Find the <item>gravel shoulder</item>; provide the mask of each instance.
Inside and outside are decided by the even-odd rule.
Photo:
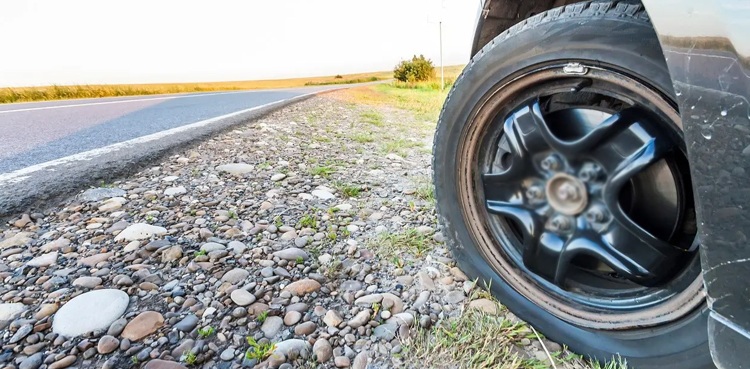
[[[338,91],[303,101],[189,147],[138,173],[82,192],[45,212],[20,215],[0,228],[0,367],[25,369],[50,368],[335,368],[552,368],[551,356],[557,368],[588,368],[583,360],[537,334],[479,288],[454,265],[438,225],[430,181],[431,141],[435,121],[393,106],[356,102],[351,91]]]

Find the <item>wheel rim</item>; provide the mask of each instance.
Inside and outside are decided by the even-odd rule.
[[[500,275],[518,291],[559,317],[592,328],[621,329],[637,326],[651,326],[674,320],[701,305],[703,294],[696,248],[692,198],[679,117],[668,98],[658,91],[612,68],[586,68],[586,75],[566,74],[566,65],[542,66],[522,73],[493,90],[475,112],[465,131],[459,153],[459,188],[465,216],[483,255]]]

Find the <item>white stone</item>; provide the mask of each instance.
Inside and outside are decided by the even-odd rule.
[[[54,252],[48,253],[37,257],[29,261],[26,265],[33,267],[47,267],[51,265],[56,263],[58,256],[58,252]]]
[[[278,174],[274,174],[271,178],[272,179],[270,180],[275,182],[283,180],[285,177],[286,179],[286,175],[282,173],[276,173]]]
[[[183,186],[179,186],[175,187],[171,187],[164,190],[164,194],[168,196],[174,196],[184,194],[187,192],[186,188]]]
[[[66,337],[75,337],[80,336],[88,332],[98,332],[106,330],[116,320],[122,316],[126,310],[129,303],[129,297],[125,292],[113,289],[103,289],[85,293],[74,298],[62,306],[55,315],[52,326],[53,332]]]
[[[252,304],[256,300],[255,296],[246,290],[240,289],[232,291],[230,296],[233,302],[240,306],[246,306]]]
[[[13,320],[15,319],[28,309],[24,304],[20,303],[2,303],[0,306],[0,322]]]
[[[350,204],[343,203],[345,204],[340,204],[336,206],[335,207],[335,208],[343,211],[347,211],[352,209],[354,207]]]
[[[172,182],[180,178],[177,176],[167,176],[162,179],[163,182]]]
[[[154,226],[149,224],[143,223],[137,223],[129,226],[121,232],[115,237],[115,241],[125,240],[130,241],[138,240],[147,239],[155,235],[163,235],[167,233],[166,229],[162,227]]]
[[[254,166],[249,164],[241,163],[231,163],[233,164],[228,164],[217,166],[216,170],[223,172],[226,172],[230,174],[236,175],[240,175],[248,173],[254,171]]]
[[[312,200],[314,198],[311,194],[305,193],[302,193],[298,194],[298,197],[304,200]]]
[[[312,195],[324,200],[330,199],[334,199],[335,197],[336,196],[331,193],[326,191],[320,190],[313,190],[312,193]]]

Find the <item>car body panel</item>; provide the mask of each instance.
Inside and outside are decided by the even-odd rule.
[[[683,122],[696,198],[702,264],[708,304],[712,311],[709,332],[714,359],[721,367],[732,368],[750,367],[750,283],[746,280],[750,274],[750,174],[750,43],[750,2],[743,0],[644,0],[644,4],[660,39],[673,82]]]
[[[659,37],[672,79],[684,126],[696,202],[701,256],[708,304],[712,311],[709,323],[712,355],[718,366],[725,368],[750,368],[750,282],[746,281],[750,273],[750,157],[750,40],[750,0],[642,0]],[[529,16],[552,8],[576,2],[569,0],[485,0],[481,2],[472,55],[496,35]]]

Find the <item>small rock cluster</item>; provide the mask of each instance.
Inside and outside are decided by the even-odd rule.
[[[474,284],[453,264],[438,227],[431,199],[418,197],[417,182],[429,176],[429,152],[415,148],[406,157],[380,152],[376,142],[362,144],[349,139],[358,125],[358,109],[325,97],[316,97],[211,139],[110,186],[86,190],[57,208],[17,217],[0,230],[0,367],[9,369],[114,368],[176,369],[181,368],[397,368],[418,365],[402,354],[403,337],[471,307],[497,315],[497,305],[488,300],[469,301]],[[419,237],[423,250],[383,248],[384,236],[409,232]],[[387,109],[386,117],[411,122],[414,117]],[[328,174],[319,167],[332,167]]]

